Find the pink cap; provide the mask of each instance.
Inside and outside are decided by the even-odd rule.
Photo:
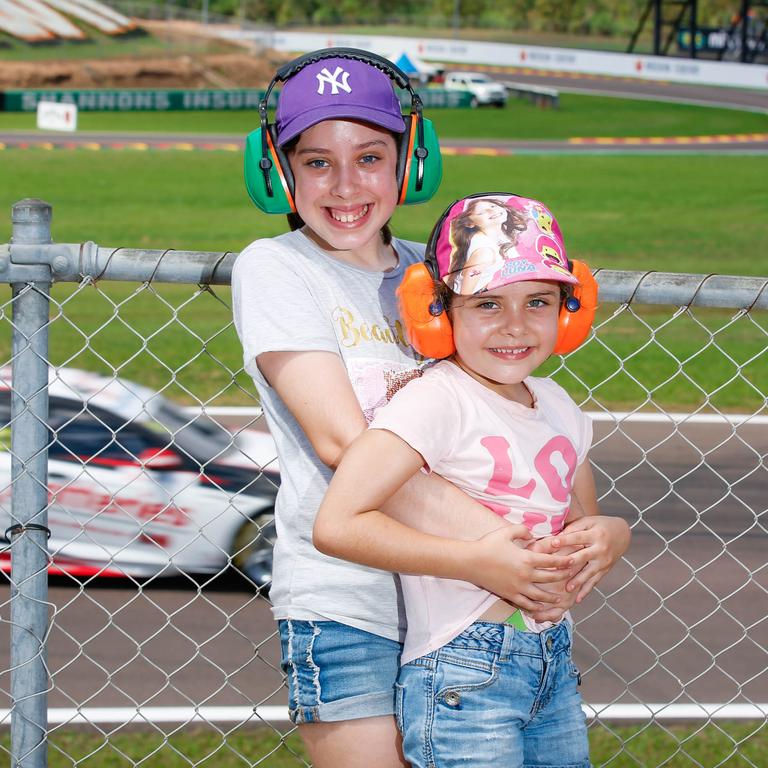
[[[550,211],[539,201],[507,193],[484,193],[463,198],[452,205],[433,234],[430,243],[436,257],[440,277],[456,294],[469,295],[491,290],[514,282],[530,280],[544,280],[575,284],[579,282],[570,271],[565,247],[559,225]]]

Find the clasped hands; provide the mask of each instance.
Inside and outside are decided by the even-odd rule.
[[[472,580],[477,583],[477,573],[481,573],[480,585],[526,611],[538,622],[558,621],[573,604],[581,602],[628,548],[630,537],[630,528],[622,518],[599,515],[582,517],[567,525],[560,534],[535,540],[524,525],[506,525],[478,539],[479,569]],[[516,551],[509,549],[510,543],[516,546]]]

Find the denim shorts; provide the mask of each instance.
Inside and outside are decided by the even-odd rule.
[[[309,621],[285,619],[278,621],[282,652],[281,668],[286,676],[289,690],[289,713],[293,723],[332,722],[394,714],[395,683],[398,671],[402,646],[399,642],[331,621]]]
[[[526,632],[501,623],[476,622],[440,649],[402,666],[397,684],[396,711],[398,726],[403,734],[405,756],[413,768],[450,768],[469,765],[478,768],[590,768],[589,749],[585,717],[578,688],[580,676],[571,659],[571,630],[566,621],[539,634]]]

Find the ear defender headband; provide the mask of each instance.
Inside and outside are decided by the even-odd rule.
[[[301,56],[279,68],[259,104],[260,127],[249,134],[246,140],[244,168],[245,183],[250,198],[261,211],[273,214],[288,214],[296,211],[294,197],[295,191],[294,180],[286,154],[278,145],[276,126],[268,121],[268,103],[271,92],[277,83],[283,83],[309,65],[325,59],[344,58],[359,61],[381,70],[400,88],[408,91],[411,101],[410,114],[404,115],[405,129],[399,140],[396,174],[398,186],[398,205],[405,205],[425,202],[435,194],[442,178],[442,162],[438,139],[432,122],[422,116],[422,101],[411,85],[407,76],[401,69],[385,58],[369,52],[352,48],[328,48]]]
[[[397,290],[399,309],[408,341],[420,354],[427,358],[440,359],[448,357],[455,352],[452,328],[448,314],[437,294],[436,290],[441,281],[437,255],[437,244],[446,220],[458,201],[454,201],[444,212],[433,229],[426,247],[424,262],[411,265],[406,269],[403,280]],[[588,266],[582,261],[568,260],[568,272],[579,281],[573,286],[572,293],[562,304],[558,318],[558,334],[553,354],[565,355],[577,349],[587,338],[591,329],[598,303],[598,285]],[[484,193],[463,199],[494,197],[514,197],[506,193]]]

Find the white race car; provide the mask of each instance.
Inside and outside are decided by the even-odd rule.
[[[231,565],[260,587],[267,587],[271,576],[274,502],[279,479],[274,443],[267,433],[248,429],[234,434],[206,415],[188,412],[152,390],[121,378],[109,378],[76,369],[51,369],[49,388],[49,501],[48,512],[50,571],[82,576],[94,575],[144,577],[184,574],[216,574]],[[0,538],[11,525],[11,369],[0,367]],[[3,571],[11,567],[7,545],[0,561]]]

